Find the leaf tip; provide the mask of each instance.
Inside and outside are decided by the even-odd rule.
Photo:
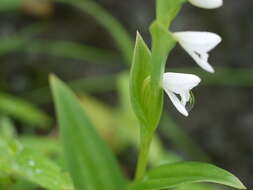
[[[57,79],[57,77],[54,73],[50,73],[49,76],[49,81],[51,82]]]
[[[142,41],[144,41],[141,35],[137,29],[136,35],[136,44],[139,44],[137,42]]]
[[[241,189],[246,190],[247,188],[238,178],[238,189]]]

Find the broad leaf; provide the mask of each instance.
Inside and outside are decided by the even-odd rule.
[[[62,138],[64,146],[66,162],[75,186],[76,190],[85,190],[83,189],[92,190],[114,190],[125,189],[126,182],[121,173],[114,156],[98,135],[94,127],[93,127],[76,97],[72,92],[65,84],[55,77],[51,77],[51,85],[56,106],[56,109]]]
[[[201,182],[210,182],[222,184],[230,186],[236,188],[241,189],[245,189],[245,186],[241,183],[239,179],[230,173],[222,169],[217,167],[210,164],[203,163],[197,162],[177,162],[179,163],[169,164],[163,165],[150,171],[141,183],[133,185],[129,190],[149,190],[162,189],[176,187],[183,184]]]

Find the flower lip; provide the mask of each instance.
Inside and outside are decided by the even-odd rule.
[[[188,112],[186,108],[186,104],[190,99],[190,90],[199,84],[201,80],[198,76],[191,74],[176,73],[168,72],[169,73],[164,73],[163,77],[162,86],[165,91],[169,97],[176,109],[185,116],[188,116]],[[176,96],[179,95],[181,99],[180,99]]]
[[[223,4],[223,0],[189,0],[190,3],[195,6],[200,8],[209,9],[213,9],[221,7]]]

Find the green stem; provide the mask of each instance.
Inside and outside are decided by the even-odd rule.
[[[153,136],[154,136],[153,132],[147,131],[145,128],[141,127],[141,133],[140,150],[139,152],[137,166],[135,176],[135,181],[141,181],[144,176],[148,162],[148,158],[150,147],[152,140]]]

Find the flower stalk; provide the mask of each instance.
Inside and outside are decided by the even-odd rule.
[[[154,135],[154,132],[150,132],[146,130],[142,126],[140,136],[140,148],[138,158],[136,171],[135,176],[135,182],[142,180],[146,171],[146,170],[148,163],[148,158],[150,146]]]
[[[131,71],[130,88],[132,105],[136,115],[141,125],[140,130],[140,148],[135,177],[135,181],[140,181],[143,179],[148,163],[148,156],[150,147],[154,133],[159,123],[163,108],[163,90],[166,92],[176,109],[185,116],[188,116],[187,103],[191,101],[191,90],[199,84],[201,80],[198,76],[190,74],[165,72],[165,67],[168,55],[178,42],[183,48],[193,59],[197,64],[205,70],[212,73],[214,70],[208,61],[209,53],[212,49],[220,43],[221,39],[217,34],[206,32],[177,32],[173,33],[169,31],[170,26],[175,17],[176,17],[182,6],[187,0],[156,0],[156,20],[150,25],[150,30],[152,41],[152,46],[150,50],[138,32],[137,35]],[[213,8],[221,6],[223,0],[188,0],[189,3],[199,7],[209,8]]]

